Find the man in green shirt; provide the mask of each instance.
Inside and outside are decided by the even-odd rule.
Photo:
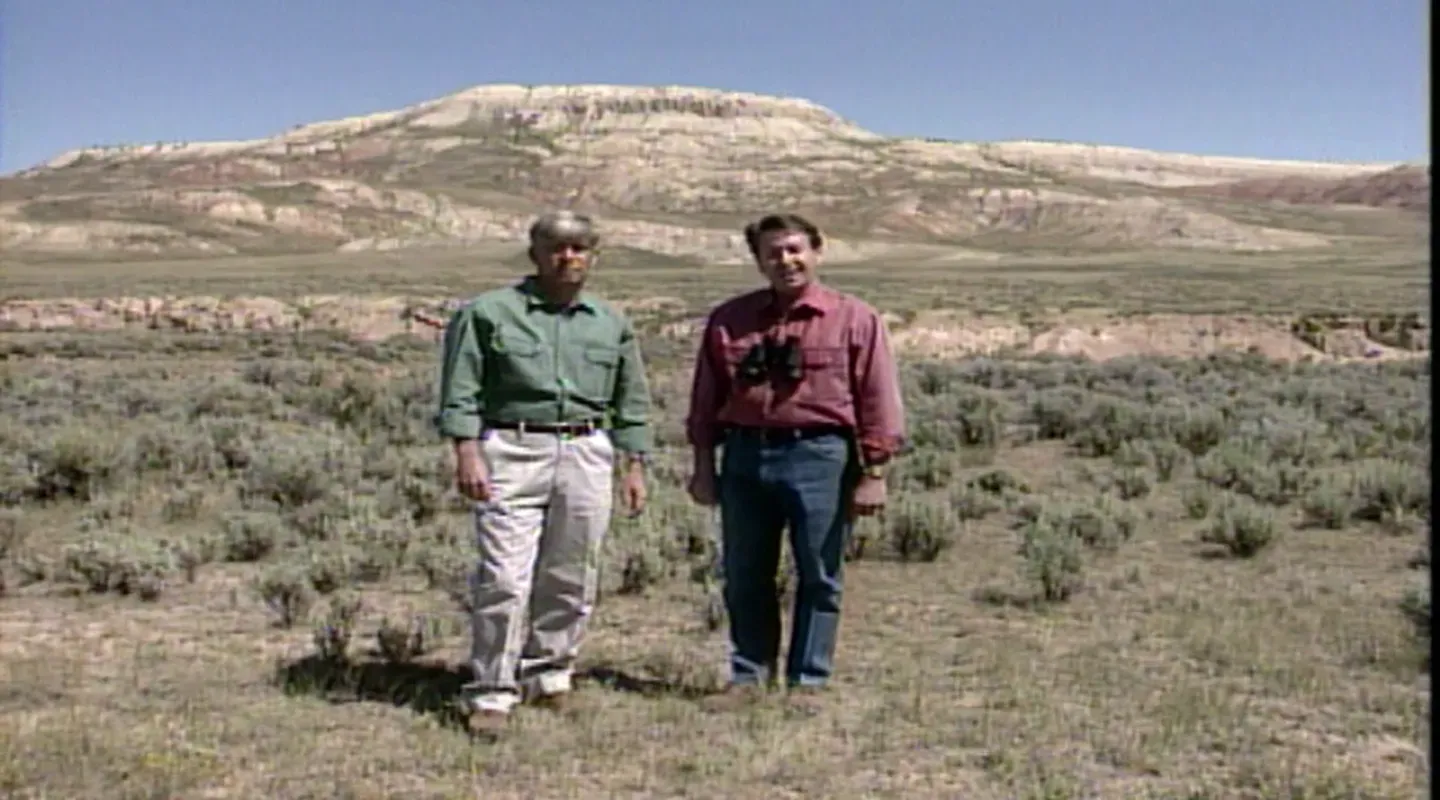
[[[635,331],[625,315],[582,288],[596,258],[599,239],[591,218],[564,210],[544,215],[531,226],[529,255],[537,271],[518,284],[482,293],[451,317],[444,334],[437,430],[454,444],[457,489],[473,501],[480,558],[475,576],[471,663],[474,679],[463,696],[472,732],[498,736],[521,697],[552,708],[562,706],[571,689],[571,672],[595,598],[599,551],[610,522],[616,460],[622,460],[619,497],[625,512],[639,515],[646,500],[644,463],[650,444],[649,393]]]

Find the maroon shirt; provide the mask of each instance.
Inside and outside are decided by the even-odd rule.
[[[686,433],[692,447],[715,448],[726,426],[775,427],[840,426],[854,430],[865,463],[880,462],[897,453],[904,435],[904,414],[897,371],[883,320],[873,308],[857,298],[813,283],[786,311],[778,306],[775,294],[767,288],[733,298],[717,307],[708,319],[697,357]],[[736,380],[737,367],[752,347],[768,335],[777,341],[798,336],[804,368],[799,384],[783,380],[777,385],[768,380],[752,385]]]

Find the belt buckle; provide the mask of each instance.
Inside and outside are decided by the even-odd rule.
[[[588,421],[580,423],[563,423],[557,427],[559,428],[559,437],[565,440],[579,438],[590,435],[595,432],[596,428],[595,423]]]

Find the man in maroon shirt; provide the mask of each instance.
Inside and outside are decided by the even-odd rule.
[[[769,286],[731,299],[714,309],[707,322],[697,357],[686,433],[695,455],[689,493],[698,504],[721,507],[722,563],[732,648],[730,688],[714,704],[725,707],[748,701],[776,677],[781,628],[775,581],[783,532],[788,528],[798,583],[785,679],[797,698],[825,686],[831,676],[841,606],[843,554],[856,517],[877,513],[887,501],[884,466],[898,450],[904,433],[904,416],[896,367],[883,318],[864,301],[820,284],[816,277],[824,240],[816,226],[797,214],[769,215],[745,228],[747,244]],[[717,470],[716,447],[724,452]]]

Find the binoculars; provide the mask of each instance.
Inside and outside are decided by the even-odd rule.
[[[777,373],[791,381],[799,381],[803,375],[803,363],[797,337],[792,336],[780,341],[767,337],[749,350],[739,364],[737,372],[742,381],[753,384],[763,382],[770,373]]]

